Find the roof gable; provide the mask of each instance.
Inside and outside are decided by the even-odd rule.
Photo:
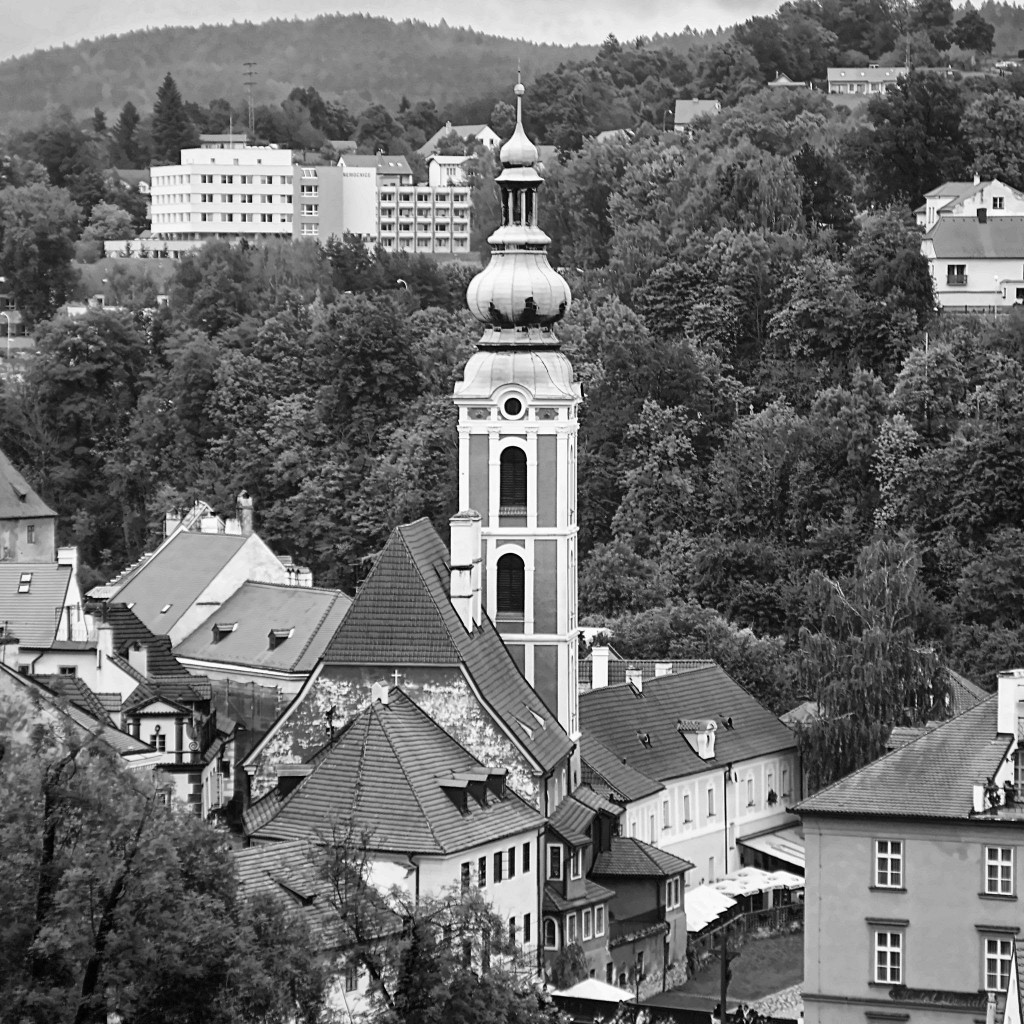
[[[72,578],[72,570],[70,566],[53,563],[24,563],[0,562],[0,620],[7,623],[8,632],[19,640],[23,648],[49,648],[54,641]],[[31,575],[27,590],[21,593],[23,575]]]
[[[634,877],[665,878],[684,873],[695,866],[690,862],[633,837],[613,836],[610,842],[610,849],[599,853],[595,858],[590,874],[595,877]]]
[[[449,796],[444,784],[462,784],[468,774],[486,780],[489,772],[396,686],[388,691],[387,703],[375,701],[314,758],[314,769],[284,798],[274,814],[256,828],[254,838],[281,840],[311,838],[335,822],[368,834],[370,848],[379,852],[445,854],[540,826],[542,817],[507,788],[500,800],[489,790],[483,805],[470,796],[465,814]]]
[[[0,519],[13,519],[47,517],[56,518],[56,513],[43,501],[13,464],[1,448],[0,451]]]
[[[584,737],[594,737],[621,760],[659,782],[700,773],[722,764],[733,763],[796,747],[794,734],[716,664],[712,666],[660,677],[644,683],[641,691],[629,685],[603,688],[580,694],[580,715]],[[714,758],[705,762],[677,730],[678,720],[711,719],[718,721]]]

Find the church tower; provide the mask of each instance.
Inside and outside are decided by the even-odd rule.
[[[483,600],[504,641],[526,677],[573,739],[578,735],[577,485],[576,478],[578,411],[582,393],[552,327],[568,310],[572,298],[567,283],[549,264],[546,249],[551,240],[538,226],[538,190],[543,180],[537,171],[538,152],[522,125],[522,83],[516,84],[517,120],[514,132],[500,151],[501,224],[490,237],[490,263],[471,281],[467,293],[469,310],[485,329],[453,395],[459,410],[459,508],[476,510],[481,517]]]

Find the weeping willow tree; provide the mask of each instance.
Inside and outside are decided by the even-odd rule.
[[[799,674],[802,691],[811,695],[818,705],[818,715],[799,728],[798,739],[810,793],[881,756],[893,727],[919,725],[947,714],[948,675],[929,639],[935,625],[934,602],[920,578],[920,557],[910,537],[878,540],[862,550],[852,575],[837,580],[815,572],[809,586],[816,613],[817,629],[802,628],[799,639]]]

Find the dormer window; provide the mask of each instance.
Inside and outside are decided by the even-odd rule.
[[[562,877],[562,847],[556,843],[548,847],[548,880],[560,880]]]
[[[20,574],[18,589],[18,594],[26,594],[30,593],[33,573],[29,572],[25,572]]]
[[[237,629],[237,622],[224,622],[215,624],[213,628],[213,639],[214,643],[218,643]]]
[[[269,650],[275,650],[286,641],[291,638],[294,632],[294,627],[284,629],[272,629],[269,634]]]

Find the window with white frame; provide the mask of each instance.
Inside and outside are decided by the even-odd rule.
[[[581,916],[582,938],[585,942],[593,937],[593,912],[589,907],[582,911]]]
[[[691,801],[690,794],[688,793],[683,794],[683,807],[682,814],[684,823],[688,823],[692,821],[691,806]]]
[[[352,992],[358,990],[358,964],[350,963],[346,965],[344,976],[344,986],[346,992]]]
[[[877,888],[903,888],[903,842],[899,840],[875,840],[875,862],[874,883]]]
[[[992,206],[993,210],[1004,210],[1004,197],[999,196],[995,196],[992,200]]]
[[[582,877],[582,853],[581,849],[575,848],[571,851],[570,860],[570,878],[574,879],[578,879]]]
[[[562,849],[560,845],[556,844],[552,844],[548,849],[548,878],[552,880],[557,880],[562,878]]]
[[[747,806],[752,808],[754,805],[754,781],[752,777],[746,779],[746,784]]]
[[[605,906],[601,904],[595,907],[595,937],[603,937],[605,933]]]
[[[573,943],[577,941],[577,915],[574,913],[569,913],[566,917],[565,925],[566,943]]]
[[[1014,892],[1014,851],[1012,847],[990,846],[985,848],[985,893],[991,895],[1013,896]]]
[[[712,818],[715,814],[715,791],[713,787],[709,787],[707,790],[707,816]]]
[[[556,949],[558,944],[557,941],[557,926],[554,918],[545,918],[543,924],[543,938],[545,949]]]
[[[985,988],[990,991],[1005,992],[1009,977],[1013,945],[1011,939],[1002,937],[985,937],[984,942],[984,954]]]
[[[876,929],[874,933],[874,968],[873,979],[875,983],[895,985],[902,984],[903,974],[904,938],[902,931],[883,929]]]
[[[670,910],[678,908],[681,903],[681,893],[682,889],[680,877],[677,876],[668,880],[666,884],[666,909]]]
[[[662,804],[663,829],[670,829],[671,825],[670,806],[670,801],[666,799]]]
[[[784,798],[789,796],[789,772],[788,768],[782,768],[781,775],[781,794]]]

